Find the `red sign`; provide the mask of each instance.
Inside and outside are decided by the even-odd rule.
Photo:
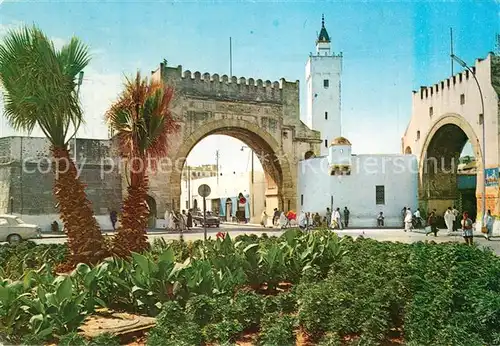
[[[239,203],[242,204],[246,204],[246,200],[245,197],[241,197],[239,200]]]

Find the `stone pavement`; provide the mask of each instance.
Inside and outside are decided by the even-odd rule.
[[[350,236],[355,238],[361,236],[374,239],[380,241],[388,241],[410,243],[421,241],[433,241],[438,243],[447,242],[464,242],[459,232],[449,236],[445,230],[441,230],[436,238],[432,235],[426,236],[421,229],[413,232],[405,232],[400,229],[347,229],[334,231],[341,236],[345,235]],[[254,227],[238,227],[230,225],[225,225],[220,228],[208,228],[207,233],[208,237],[214,238],[219,231],[228,232],[233,237],[244,234],[255,234],[259,236],[265,233],[271,236],[278,236],[282,234],[282,231],[278,229],[269,229]],[[491,241],[487,241],[481,233],[475,233],[474,242],[484,248],[491,248],[496,254],[500,255],[500,237],[494,237]],[[149,240],[152,241],[157,238],[163,238],[167,240],[179,239],[180,234],[175,232],[155,231],[147,233]],[[203,239],[204,235],[202,228],[196,228],[190,231],[184,232],[183,236],[185,240],[192,240]],[[38,243],[65,243],[66,237],[47,237],[44,235],[42,239],[34,240]]]

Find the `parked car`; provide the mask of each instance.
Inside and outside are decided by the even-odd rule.
[[[207,211],[205,221],[206,219],[206,227],[210,227],[212,226],[219,227],[220,225],[220,220],[218,217],[214,216],[209,212],[208,213]],[[204,222],[203,213],[197,213],[193,214],[193,222],[194,226],[204,226],[203,223]]]
[[[28,224],[23,221],[20,217],[13,215],[0,215],[0,242],[4,242],[6,241],[11,244],[15,244],[27,239],[40,238],[41,236],[41,229],[38,225]]]

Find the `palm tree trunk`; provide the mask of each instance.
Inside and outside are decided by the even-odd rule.
[[[131,172],[131,183],[127,190],[128,194],[124,202],[123,207],[120,227],[118,229],[118,233],[114,241],[113,253],[123,257],[130,255],[130,252],[142,252],[148,249],[149,245],[146,232],[149,214],[149,210],[146,202],[149,182],[146,174]]]
[[[54,194],[58,202],[58,207],[68,239],[68,245],[70,252],[70,258],[68,264],[73,266],[79,263],[86,263],[91,264],[96,263],[106,257],[109,253],[106,248],[104,239],[92,209],[91,204],[86,195],[84,184],[78,179],[75,163],[70,157],[68,148],[63,147],[51,147],[52,153],[56,161],[55,172],[55,176]]]

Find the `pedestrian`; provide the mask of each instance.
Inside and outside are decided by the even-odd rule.
[[[418,207],[415,213],[414,212],[415,222],[415,227],[417,228],[421,228],[423,225],[420,209]]]
[[[321,216],[316,212],[314,216],[313,222],[313,226],[316,227],[320,227],[321,225]]]
[[[405,206],[401,211],[401,218],[403,223],[403,227],[405,228],[406,224],[405,220],[407,216],[407,209]]]
[[[380,212],[377,218],[377,226],[379,227],[383,227],[384,225],[384,217],[383,212]]]
[[[172,215],[175,227],[175,230],[180,230],[180,219],[181,217],[179,212],[174,210]]]
[[[334,218],[337,225],[340,230],[342,229],[342,223],[341,219],[340,208],[336,208],[333,218]]]
[[[280,228],[283,229],[287,228],[289,225],[289,220],[286,216],[284,212],[281,212],[281,214],[278,219]]]
[[[411,231],[412,225],[412,215],[411,210],[408,206],[408,208],[405,207],[404,209],[406,213],[404,220],[404,232]]]
[[[460,223],[459,212],[455,207],[454,205],[452,208],[452,213],[454,214],[455,218],[455,220],[453,224],[453,231],[457,231],[459,228]]]
[[[436,225],[437,221],[436,215],[434,211],[432,211],[429,216],[427,222],[430,229],[427,233],[426,231],[426,236],[431,233],[434,233],[434,236],[437,237],[437,235],[438,229]]]
[[[188,210],[186,224],[188,230],[192,230],[191,229],[193,226],[193,220],[191,210]]]
[[[330,209],[331,208],[326,208],[326,227],[329,228],[331,227],[332,213]]]
[[[114,231],[116,230],[117,216],[117,212],[115,210],[111,210],[110,215],[110,219],[112,226],[112,227]]]
[[[263,210],[262,214],[261,215],[261,225],[264,227],[266,227],[267,223],[268,217],[266,210]]]
[[[453,232],[454,225],[455,221],[455,216],[453,212],[451,206],[450,208],[449,206],[444,215],[444,218],[445,222],[448,232],[449,233]]]
[[[280,218],[281,213],[280,212],[277,208],[274,208],[273,218],[272,223],[274,227],[276,225]]]
[[[305,231],[307,228],[307,214],[302,211],[301,210],[298,221],[299,228],[303,231]]]
[[[473,245],[473,223],[471,219],[469,218],[467,210],[463,213],[463,217],[461,221],[461,225],[463,234],[463,237],[467,245]]]
[[[344,212],[344,222],[345,228],[348,228],[349,224],[350,212],[347,207],[345,207]]]
[[[484,224],[486,228],[487,232],[485,235],[485,236],[487,240],[491,240],[491,238],[493,230],[493,226],[494,220],[491,214],[491,210],[488,210],[487,213],[484,218]]]

